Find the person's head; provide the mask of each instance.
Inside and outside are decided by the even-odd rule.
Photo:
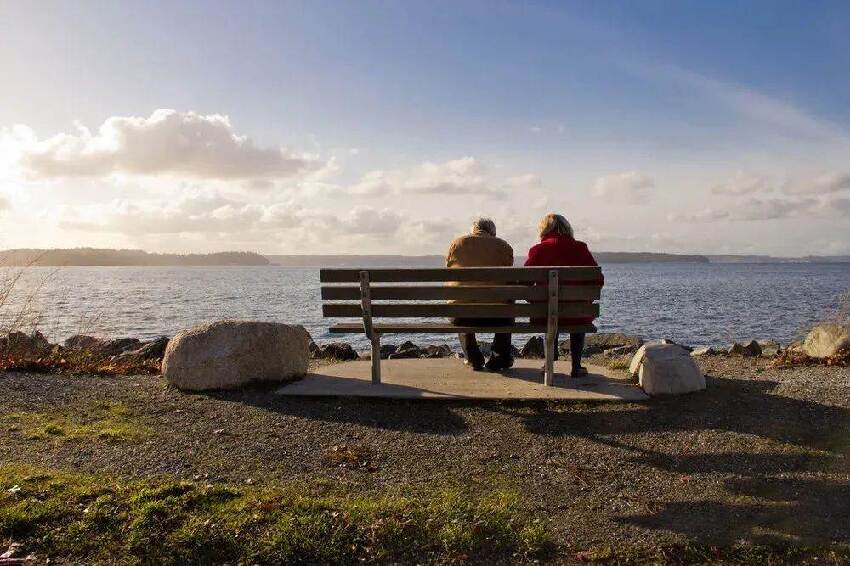
[[[496,236],[496,227],[494,222],[492,219],[483,217],[474,221],[470,232],[475,235],[483,235]]]
[[[559,214],[549,213],[542,218],[539,223],[539,237],[542,239],[550,236],[561,235],[574,237],[573,229],[565,217]]]

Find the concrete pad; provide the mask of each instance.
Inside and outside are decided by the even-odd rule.
[[[617,377],[609,369],[599,366],[588,366],[589,376],[578,379],[569,378],[569,361],[556,362],[554,386],[547,387],[542,384],[542,360],[517,360],[514,367],[502,373],[474,372],[456,358],[441,359],[416,359],[382,360],[382,383],[378,385],[371,384],[370,361],[353,361],[326,366],[298,381],[286,385],[278,390],[278,394],[290,396],[343,396],[412,399],[561,399],[586,400],[641,401],[649,398],[638,386],[625,379]]]

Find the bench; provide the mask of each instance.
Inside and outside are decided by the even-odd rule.
[[[380,339],[385,333],[546,333],[544,383],[552,386],[554,374],[555,337],[557,332],[596,332],[596,327],[589,323],[558,327],[559,317],[572,318],[578,317],[593,318],[598,317],[602,270],[598,267],[485,267],[479,268],[390,268],[370,269],[332,268],[320,270],[322,309],[323,316],[333,318],[360,318],[360,322],[344,322],[335,324],[328,329],[333,334],[364,333],[371,343],[371,375],[373,384],[380,383],[381,375]],[[510,326],[459,326],[448,321],[375,321],[385,319],[458,318],[512,318],[516,321]]]

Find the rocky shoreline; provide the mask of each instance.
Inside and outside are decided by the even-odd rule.
[[[104,374],[157,373],[170,339],[167,335],[148,341],[131,338],[106,339],[85,335],[73,335],[61,344],[52,344],[39,330],[30,333],[12,332],[0,337],[0,370],[48,371]],[[696,348],[685,344],[677,344],[688,350],[693,357],[716,356],[787,359],[800,355],[826,359],[835,353],[824,352],[822,342],[827,341],[842,343],[847,337],[846,327],[835,325],[820,325],[814,328],[805,341],[784,345],[772,340],[751,340],[747,342],[737,342],[725,347],[709,346]],[[600,354],[612,359],[631,357],[642,345],[660,342],[645,340],[640,336],[618,332],[587,334],[583,356],[592,356]],[[408,340],[398,343],[386,343],[381,346],[381,359],[399,359],[464,357],[462,353],[446,343],[432,344],[418,344]],[[358,351],[348,342],[338,341],[319,344],[310,339],[310,359],[326,361],[368,360],[371,356],[369,352]],[[512,345],[515,358],[540,359],[545,357],[543,336],[531,336],[521,348]],[[570,352],[570,340],[562,340],[558,346],[560,357],[568,357]],[[485,355],[489,354],[489,342],[481,342],[481,348]],[[672,340],[659,340],[663,344],[676,344]]]

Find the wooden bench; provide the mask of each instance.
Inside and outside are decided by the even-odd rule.
[[[380,338],[384,333],[546,333],[544,383],[552,386],[554,371],[555,337],[557,332],[596,332],[592,324],[575,325],[558,328],[558,317],[598,317],[599,309],[601,271],[599,267],[489,267],[484,268],[420,268],[366,269],[338,268],[320,270],[322,309],[324,317],[359,317],[361,322],[339,323],[330,327],[330,332],[340,334],[364,333],[371,342],[372,383],[380,383]],[[508,326],[458,326],[447,320],[439,322],[408,321],[376,322],[380,318],[497,318],[527,319]],[[529,321],[528,318],[545,319],[546,323]],[[454,303],[446,301],[471,301],[475,303]]]

